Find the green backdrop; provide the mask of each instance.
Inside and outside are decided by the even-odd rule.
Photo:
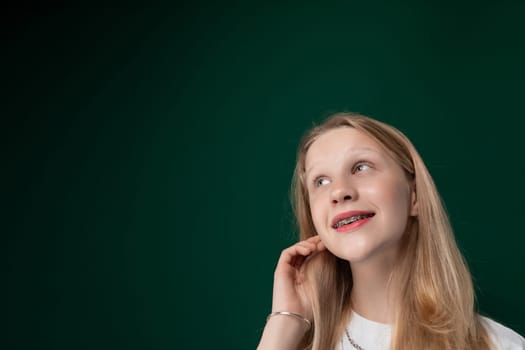
[[[522,128],[525,49],[523,43],[525,6],[518,1],[480,2],[425,1],[387,2],[228,2],[197,1],[161,6],[130,6],[124,8],[55,7],[3,12],[2,69],[3,73],[2,136],[4,155],[2,186],[6,266],[7,349],[255,349],[270,306],[273,270],[281,249],[294,242],[293,220],[287,198],[297,144],[304,130],[333,111],[348,110],[364,113],[397,126],[410,137],[424,158],[447,205],[461,247],[474,273],[480,311],[525,334],[523,200],[525,196]]]

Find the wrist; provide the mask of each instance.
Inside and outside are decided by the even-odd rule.
[[[302,315],[297,313],[285,311],[274,311],[267,316],[266,322],[268,323],[268,321],[272,318],[291,318],[301,322],[306,329],[306,331],[310,330],[310,329],[312,325],[311,321]]]
[[[301,341],[308,332],[308,328],[305,322],[299,319],[293,317],[283,316],[273,316],[268,318],[266,323],[260,343],[257,349],[260,350],[283,350],[296,349],[299,345]]]

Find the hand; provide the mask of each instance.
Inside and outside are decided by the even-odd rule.
[[[315,236],[308,239],[301,241],[282,251],[274,275],[274,283],[272,312],[279,311],[285,311],[297,313],[311,320],[312,318],[312,307],[306,295],[304,284],[304,262],[310,256],[326,249],[319,236]]]

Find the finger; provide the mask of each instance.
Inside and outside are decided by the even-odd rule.
[[[316,236],[297,242],[294,246],[296,245],[301,246],[308,247],[314,249],[315,249],[317,244],[320,240],[321,239],[317,236]]]
[[[325,249],[325,248],[324,244],[319,245],[320,242],[322,242],[320,237],[317,235],[304,240],[299,242],[289,248],[293,248],[295,247],[299,249],[301,248],[298,247],[303,247],[308,249],[310,251],[306,253],[308,255],[316,251]],[[301,249],[300,253],[304,254],[305,249]]]
[[[302,241],[282,251],[281,255],[279,259],[278,265],[283,267],[287,265],[295,267],[299,267],[305,259],[315,253],[324,249],[324,245],[318,246],[320,241],[315,244],[308,242]]]
[[[298,243],[295,245],[302,247],[308,248],[314,250],[316,249],[317,244],[309,241],[302,241]]]
[[[315,248],[316,250],[315,246],[307,245],[296,244],[284,250],[283,253],[284,256],[292,257],[297,256],[302,256],[304,257],[310,255]]]
[[[293,266],[297,266],[297,263],[302,261],[313,252],[313,248],[305,247],[297,244],[282,251],[278,264],[279,266],[288,265]]]
[[[315,235],[315,236],[310,237],[300,242],[310,242],[315,243],[321,240],[320,236],[319,235]]]

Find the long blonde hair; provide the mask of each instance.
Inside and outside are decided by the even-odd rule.
[[[395,275],[401,287],[399,305],[395,313],[391,345],[391,350],[422,349],[491,349],[490,340],[476,313],[474,292],[470,273],[457,246],[449,220],[435,185],[423,161],[410,141],[398,129],[362,115],[351,113],[337,113],[328,118],[325,122],[309,131],[300,143],[292,184],[292,203],[302,240],[317,234],[311,216],[307,188],[305,182],[305,160],[308,149],[317,138],[328,130],[343,127],[354,128],[376,141],[404,170],[409,178],[414,182],[418,205],[418,216],[408,218],[407,228],[402,240],[401,257],[395,268]],[[309,259],[305,265],[307,288],[313,307],[314,326],[302,341],[302,348],[317,350],[334,349],[342,335],[351,315],[350,295],[352,288],[352,276],[349,263],[325,251]]]

